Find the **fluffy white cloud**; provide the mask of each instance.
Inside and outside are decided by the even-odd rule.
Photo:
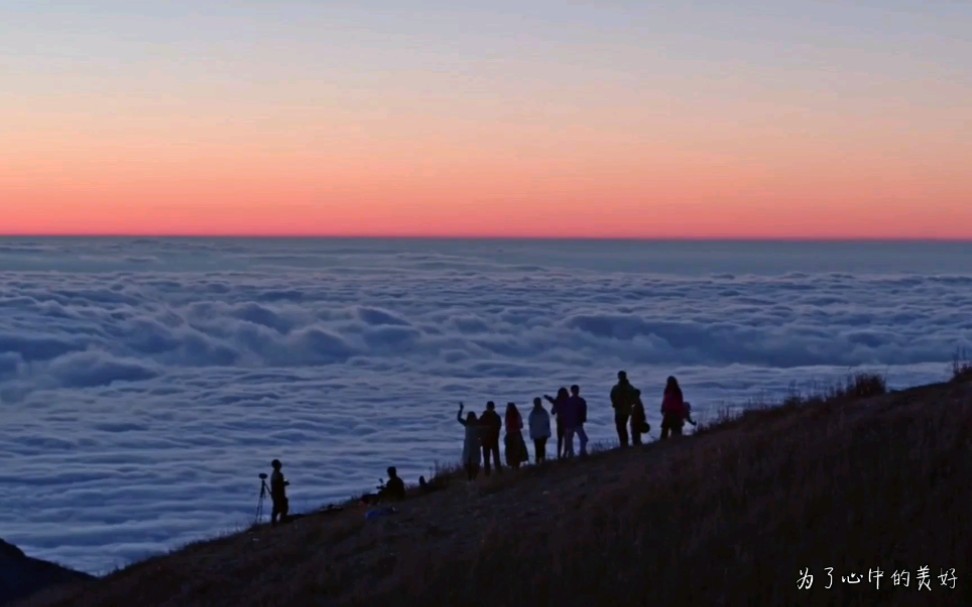
[[[607,391],[620,367],[649,395],[649,416],[657,422],[655,398],[668,374],[677,374],[701,418],[726,404],[820,386],[856,367],[886,372],[894,385],[941,379],[954,349],[972,346],[970,249],[946,245],[851,251],[822,245],[428,242],[0,240],[0,457],[15,463],[0,470],[0,485],[18,497],[18,508],[0,511],[5,537],[35,555],[97,572],[172,546],[249,523],[256,503],[257,474],[273,456],[284,460],[295,509],[307,509],[369,489],[391,463],[412,483],[436,462],[453,463],[461,450],[461,432],[453,417],[458,399],[476,408],[488,399],[521,403],[570,383],[581,383],[592,407],[589,432],[595,442],[614,440]]]

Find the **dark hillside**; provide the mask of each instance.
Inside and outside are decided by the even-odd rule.
[[[88,575],[65,568],[53,563],[29,557],[17,547],[0,539],[0,605],[6,605],[11,602],[28,596],[42,589],[92,579]]]
[[[395,516],[366,522],[361,508],[306,517],[280,529],[264,528],[201,544],[139,564],[73,591],[51,591],[26,604],[39,606],[204,605],[801,605],[899,604],[972,605],[972,387],[966,382],[923,387],[871,398],[837,398],[821,404],[799,404],[753,413],[681,440],[598,454],[587,459],[510,473],[471,486],[456,478],[442,491],[408,500]],[[808,567],[815,578],[809,590],[798,590],[799,572]],[[929,567],[930,590],[917,590],[919,567]],[[910,571],[910,587],[893,586],[894,570]],[[955,589],[943,587],[939,574],[954,567]],[[869,568],[883,570],[879,591],[868,580]],[[841,581],[853,573],[863,578],[857,585]],[[827,567],[833,567],[833,585],[828,591]]]

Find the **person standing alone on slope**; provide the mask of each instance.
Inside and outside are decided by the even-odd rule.
[[[286,522],[289,510],[289,502],[286,495],[286,487],[290,484],[285,479],[281,471],[282,465],[279,459],[274,459],[271,463],[273,470],[270,479],[270,489],[272,504],[271,525],[275,525],[279,522]]]
[[[612,389],[610,393],[610,398],[615,414],[615,418],[616,430],[619,438],[620,446],[623,448],[629,446],[629,439],[627,425],[636,399],[634,387],[629,382],[626,373],[624,370],[618,372],[618,382]]]

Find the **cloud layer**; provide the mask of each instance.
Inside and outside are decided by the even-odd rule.
[[[897,256],[868,249],[854,257],[820,244],[753,252],[751,244],[700,254],[697,246],[568,243],[330,242],[0,240],[0,455],[15,465],[2,468],[0,483],[19,498],[19,508],[0,511],[7,538],[36,555],[94,572],[252,521],[259,484],[255,477],[274,456],[284,459],[297,511],[371,488],[388,464],[396,464],[411,483],[434,464],[457,460],[462,438],[453,416],[458,399],[478,407],[487,399],[522,402],[567,383],[581,383],[593,408],[589,432],[595,441],[611,441],[613,432],[606,395],[616,371],[623,367],[648,394],[658,393],[667,374],[677,373],[701,418],[723,405],[825,382],[856,367],[877,368],[899,385],[942,378],[954,349],[972,344],[972,276],[956,269],[972,267],[970,251],[902,244]],[[927,271],[937,249],[941,274]]]

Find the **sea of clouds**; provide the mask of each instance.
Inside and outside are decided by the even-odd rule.
[[[822,387],[856,369],[879,370],[896,387],[944,379],[953,353],[972,344],[972,245],[885,243],[697,243],[303,240],[0,239],[0,536],[39,556],[96,574],[209,535],[243,528],[253,521],[260,480],[272,457],[284,460],[293,510],[304,511],[372,489],[387,465],[396,465],[409,484],[434,466],[458,461],[463,434],[455,419],[458,400],[478,410],[487,399],[518,402],[525,411],[532,397],[578,382],[589,400],[591,441],[615,441],[608,392],[620,368],[644,391],[653,426],[664,378],[675,373],[702,420],[724,407]]]

